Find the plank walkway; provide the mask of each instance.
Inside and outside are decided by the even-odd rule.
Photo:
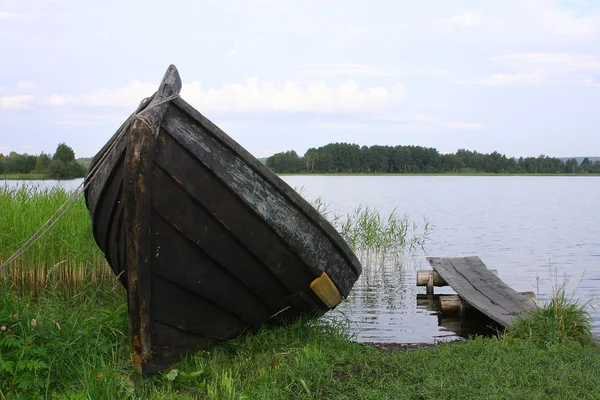
[[[507,285],[497,276],[493,274],[477,256],[470,257],[454,257],[450,258],[434,257],[427,258],[433,269],[456,291],[458,295],[478,310],[493,320],[507,328],[513,324],[517,316],[531,312],[535,309],[535,303],[523,296]]]

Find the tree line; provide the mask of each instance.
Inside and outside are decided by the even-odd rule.
[[[476,173],[481,172],[486,173],[511,174],[515,173],[548,174],[600,174],[600,161],[591,162],[587,157],[580,163],[574,158],[566,160],[547,156],[511,158],[497,152],[487,154],[461,149],[454,153],[441,154],[437,149],[419,146],[363,146],[347,143],[331,143],[318,148],[309,148],[301,158],[294,150],[274,154],[266,159],[266,165],[276,173]]]
[[[50,179],[71,179],[84,177],[88,169],[76,161],[74,150],[65,143],[60,143],[57,147],[53,155],[47,154],[43,152],[38,155],[20,154],[13,151],[6,156],[0,153],[0,174],[37,174]]]

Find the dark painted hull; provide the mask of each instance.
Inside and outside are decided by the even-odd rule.
[[[361,272],[360,263],[337,231],[311,206],[289,186],[181,98],[168,98],[179,92],[163,83],[151,100],[139,108],[95,158],[91,168],[96,170],[86,178],[86,204],[92,217],[94,237],[108,262],[127,290],[134,358],[146,374],[168,367],[189,350],[209,347],[215,343],[233,338],[268,321],[288,321],[302,314],[320,314],[336,306],[311,288],[325,272],[342,298],[347,296]],[[177,87],[178,75],[172,66],[166,76],[174,73]]]

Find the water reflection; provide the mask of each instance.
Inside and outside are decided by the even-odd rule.
[[[416,270],[414,261],[417,257],[414,253],[402,260],[394,257],[385,258],[382,262],[381,257],[370,257],[359,254],[363,268],[363,273],[355,285],[349,297],[333,312],[343,315],[351,321],[351,328],[356,336],[356,340],[362,342],[373,342],[432,343],[460,339],[459,335],[447,328],[441,327],[437,312],[417,305],[417,294],[424,293],[424,288],[416,286]]]
[[[294,187],[302,187],[306,198],[321,198],[333,212],[344,216],[359,205],[377,208],[384,216],[396,208],[399,214],[407,214],[416,222],[426,217],[434,224],[423,254],[400,269],[389,265],[382,269],[365,269],[365,275],[359,279],[349,299],[342,306],[358,331],[358,339],[385,342],[430,342],[448,333],[447,329],[439,326],[436,312],[416,308],[415,295],[426,290],[414,287],[415,269],[429,269],[425,256],[479,256],[489,269],[497,269],[502,280],[518,292],[534,291],[541,302],[550,298],[556,285],[566,280],[566,291],[573,294],[574,299],[585,302],[592,298],[596,311],[591,309],[595,332],[600,335],[600,242],[598,234],[600,208],[594,198],[600,198],[600,177],[535,177],[529,176],[501,177],[391,176],[287,176],[283,179]],[[452,293],[451,288],[436,288],[436,293]],[[455,326],[455,330],[462,330],[462,326]]]

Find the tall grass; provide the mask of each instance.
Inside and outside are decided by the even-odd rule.
[[[538,345],[545,347],[573,341],[586,346],[594,342],[592,313],[596,312],[595,306],[596,298],[591,296],[584,300],[576,299],[574,292],[568,293],[567,288],[570,278],[565,276],[559,283],[556,269],[551,273],[553,281],[552,295],[549,300],[537,302],[535,311],[530,315],[520,316],[510,329],[507,336],[511,338],[527,339]]]
[[[39,295],[49,288],[57,289],[68,294],[87,285],[93,285],[110,288],[115,284],[115,279],[101,252],[93,239],[90,216],[82,197],[75,204],[56,224],[50,231],[3,271],[1,276],[11,281],[18,290]],[[410,221],[407,215],[400,216],[394,211],[385,217],[375,208],[359,206],[344,217],[331,211],[328,204],[320,198],[312,201],[313,206],[332,223],[355,252],[365,267],[389,265],[399,266],[415,251],[423,247],[429,235],[430,225],[426,219],[422,227]],[[14,189],[0,185],[0,263],[7,259],[45,223],[70,195],[69,191],[59,187],[43,188],[31,185],[24,185]]]
[[[90,216],[81,197],[74,206],[40,240],[33,245],[19,258],[7,266],[2,272],[2,276],[10,280],[18,290],[29,293],[40,294],[49,287],[68,292],[74,288],[86,285],[112,286],[115,282],[112,273],[94,240],[92,234]],[[10,188],[6,186],[0,186],[0,263],[4,262],[28,239],[36,232],[70,195],[67,190],[57,187],[43,189],[36,186],[24,185],[17,188]]]
[[[386,215],[381,213],[377,208],[359,205],[344,216],[332,211],[329,204],[319,197],[314,200],[309,200],[312,206],[324,216],[339,232],[366,268],[371,270],[375,267],[381,267],[391,265],[395,267],[404,265],[419,250],[423,250],[431,231],[432,223],[425,217],[421,226],[410,218],[407,214],[399,215],[396,208]],[[304,189],[301,187],[296,189],[301,195],[305,195]]]

